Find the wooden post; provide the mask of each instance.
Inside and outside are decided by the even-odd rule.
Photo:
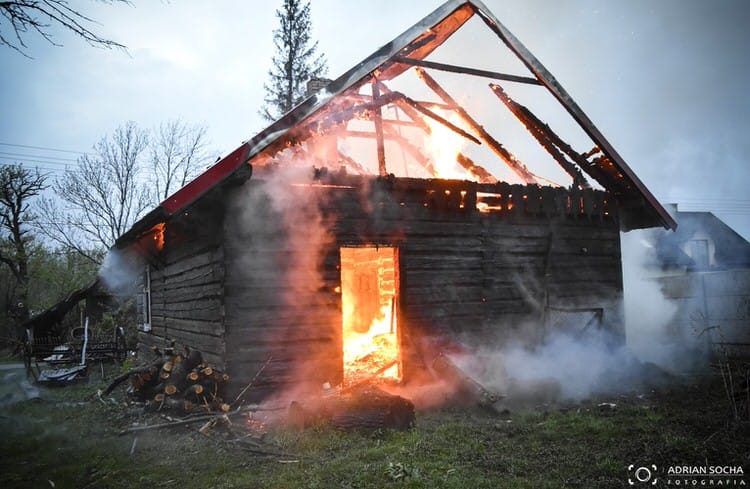
[[[378,164],[379,176],[386,176],[387,174],[385,155],[382,116],[382,106],[378,106],[374,111],[374,121],[376,137]],[[372,87],[373,101],[377,104],[380,98],[380,92],[377,81],[373,79]]]

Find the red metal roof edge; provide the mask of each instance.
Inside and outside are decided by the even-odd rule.
[[[324,107],[338,95],[362,80],[399,53],[428,29],[446,19],[461,7],[469,5],[547,88],[602,150],[633,183],[635,187],[661,218],[664,226],[672,229],[676,228],[676,223],[573,100],[546,68],[528,50],[494,15],[480,0],[448,0],[428,15],[325,87],[328,97],[311,96],[253,137],[165,200],[155,209],[131,228],[126,234],[131,236],[152,226],[149,216],[158,215],[169,217],[180,211],[217,185],[300,122],[305,120]],[[124,245],[124,234],[118,242],[118,246]]]
[[[447,18],[457,9],[470,3],[465,0],[448,0],[392,41],[384,45],[351,69],[329,84],[325,90],[330,96],[322,97],[317,94],[311,96],[233,151],[202,174],[169,197],[135,224],[117,240],[115,247],[124,248],[141,233],[167,218],[177,213],[233,173],[241,164],[250,160],[282,136],[291,128],[323,108],[338,95],[362,80],[419,37],[427,29]]]
[[[236,149],[193,180],[177,191],[159,205],[166,210],[170,216],[184,208],[234,172],[242,163],[247,164],[250,148],[247,143],[244,143]]]

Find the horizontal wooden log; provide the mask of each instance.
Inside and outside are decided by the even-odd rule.
[[[198,320],[188,320],[180,319],[169,316],[152,315],[152,319],[157,324],[168,329],[173,329],[212,336],[221,337],[225,331],[221,320],[204,321]]]
[[[227,342],[231,345],[247,342],[260,343],[272,341],[278,338],[285,338],[291,341],[336,341],[340,336],[341,320],[339,316],[338,321],[321,323],[316,327],[310,327],[306,324],[288,325],[283,324],[264,326],[254,326],[243,321],[228,324]]]
[[[479,302],[486,295],[486,289],[480,284],[465,286],[453,286],[449,287],[436,285],[432,285],[427,287],[411,287],[405,288],[402,292],[407,304],[412,305],[421,305],[471,301]]]
[[[204,284],[193,286],[186,286],[176,287],[171,284],[156,284],[152,286],[151,297],[152,303],[156,303],[161,302],[166,304],[186,302],[190,302],[198,300],[221,297],[225,291],[222,282],[212,282],[214,283]]]
[[[436,283],[441,283],[445,286],[460,286],[467,285],[469,286],[477,284],[478,278],[476,273],[471,273],[467,271],[463,271],[445,270],[437,272],[433,271],[418,270],[414,270],[405,275],[409,287],[427,287]]]
[[[157,279],[166,276],[170,278],[197,268],[216,263],[223,263],[224,259],[224,252],[222,247],[217,247],[208,250],[167,264],[159,268],[155,271]]]
[[[183,311],[191,311],[208,310],[217,311],[221,309],[222,303],[221,298],[214,297],[202,299],[202,298],[193,300],[173,301],[164,301],[163,298],[156,298],[152,296],[152,310],[154,314],[160,314],[156,311],[164,312]]]
[[[176,330],[165,330],[158,328],[149,333],[153,337],[152,342],[156,345],[164,345],[170,341],[174,341],[178,344],[201,350],[203,352],[210,353],[216,355],[224,355],[226,347],[224,339],[202,335],[198,335]]]
[[[622,282],[609,282],[599,281],[595,283],[588,281],[580,282],[561,282],[549,284],[549,292],[552,298],[566,299],[576,297],[586,297],[591,298],[598,297],[604,300],[610,300],[617,297],[617,294],[622,292]]]
[[[471,253],[466,252],[458,255],[456,254],[451,255],[447,253],[442,254],[412,253],[404,253],[403,263],[402,268],[407,271],[418,271],[429,270],[437,272],[453,270],[460,271],[480,271],[483,267],[483,258],[481,252]]]
[[[408,316],[414,318],[460,318],[466,316],[481,316],[488,306],[488,303],[479,301],[473,302],[466,301],[461,303],[457,302],[443,305],[435,304],[427,305],[423,307],[412,305],[408,306]]]
[[[168,242],[165,248],[164,257],[167,265],[186,261],[202,254],[210,253],[221,248],[221,227],[218,225],[222,218],[218,217],[219,222],[215,222],[215,220],[208,220],[182,232],[178,243],[174,243]]]
[[[189,270],[173,274],[162,273],[165,271],[158,271],[155,278],[152,272],[152,282],[167,283],[173,286],[198,285],[206,283],[220,282],[224,276],[224,269],[225,263],[222,261],[215,261],[194,267]]]
[[[259,344],[231,345],[232,358],[247,356],[248,359],[255,360],[266,359],[270,357],[277,361],[281,361],[285,360],[295,362],[302,362],[312,358],[329,356],[335,345],[331,342],[323,341],[307,341],[290,344],[280,342],[276,343]]]
[[[247,321],[248,324],[259,325],[268,324],[282,326],[286,326],[324,324],[328,322],[333,318],[340,317],[340,311],[327,306],[319,306],[304,304],[298,304],[297,307],[268,307],[260,308],[249,305],[246,307],[232,307],[227,309],[227,319],[230,320],[238,319]]]
[[[239,277],[227,282],[225,304],[227,309],[233,308],[246,309],[281,307],[293,307],[297,306],[304,307],[310,306],[322,308],[335,308],[340,302],[339,295],[332,288],[320,290],[322,283],[312,284],[315,289],[300,289],[295,286],[270,284],[266,287],[261,284],[243,282]],[[336,285],[340,284],[337,276]]]

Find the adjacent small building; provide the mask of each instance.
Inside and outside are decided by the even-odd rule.
[[[750,243],[711,212],[681,212],[676,205],[668,205],[668,209],[679,224],[675,232],[649,231],[649,240],[653,247],[648,264],[652,275],[661,285],[666,298],[676,306],[676,312],[669,326],[676,338],[683,338],[701,348],[710,348],[713,352],[750,355]]]

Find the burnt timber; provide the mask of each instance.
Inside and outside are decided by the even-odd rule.
[[[335,288],[340,285],[338,248],[343,245],[374,244],[397,246],[401,251],[400,324],[405,324],[402,340],[405,350],[406,379],[424,365],[419,356],[420,343],[431,337],[459,338],[481,344],[511,336],[528,321],[539,322],[546,306],[575,306],[585,310],[603,307],[611,328],[618,335],[618,302],[622,293],[618,213],[605,192],[588,189],[572,191],[532,185],[482,184],[467,181],[384,178],[334,175],[305,189],[319,194],[320,212],[330,220],[331,241],[316,253],[317,268],[305,272],[320,282],[311,289],[305,284],[289,284],[294,255],[310,245],[304,240],[292,240],[279,223],[281,218],[268,202],[263,180],[252,179],[231,191],[226,200],[208,199],[168,226],[160,264],[151,271],[152,331],[138,333],[142,353],[170,339],[203,351],[205,358],[231,374],[230,389],[240,390],[267,361],[267,365],[251,389],[256,398],[296,380],[298,371],[316,372],[304,380],[317,384],[341,381],[341,299]],[[256,204],[254,220],[268,224],[248,228],[240,222],[242,213],[232,206],[244,205],[248,192]],[[482,213],[476,206],[486,200],[491,210]]]
[[[282,387],[301,382],[338,384],[342,377],[341,247],[379,246],[397,249],[399,292],[396,306],[405,382],[427,367],[424,344],[436,338],[474,346],[503,341],[521,330],[530,330],[530,341],[541,342],[553,327],[563,327],[551,320],[554,313],[578,314],[586,334],[594,323],[622,340],[619,304],[623,294],[619,231],[659,226],[675,229],[676,223],[558,82],[479,0],[450,0],[327,86],[321,97],[314,94],[160,204],[118,240],[117,249],[135,253],[145,269],[142,305],[147,318],[138,340],[142,352],[172,340],[202,351],[206,359],[229,373],[237,391],[247,386],[254,400]],[[571,186],[540,186],[536,175],[507,149],[517,142],[496,139],[429,74],[429,70],[502,80],[551,94],[591,140],[584,153],[575,150],[529,109],[492,84],[487,89],[500,110],[509,110],[574,181]],[[483,143],[526,184],[500,182],[487,169],[489,164],[458,153],[459,165],[481,182],[395,175],[390,151],[395,141],[425,175],[436,176],[435,167],[418,142],[403,137],[401,127],[430,135],[429,122],[436,122],[474,143]],[[524,76],[433,62],[424,59],[475,15],[529,70]],[[390,81],[412,69],[443,103],[429,102],[389,88]],[[374,164],[342,151],[337,139],[347,137],[373,143]],[[285,164],[304,171],[278,185]],[[291,221],[277,205],[279,191],[289,199],[282,204],[295,210]],[[462,128],[437,112],[449,111],[463,120]]]

